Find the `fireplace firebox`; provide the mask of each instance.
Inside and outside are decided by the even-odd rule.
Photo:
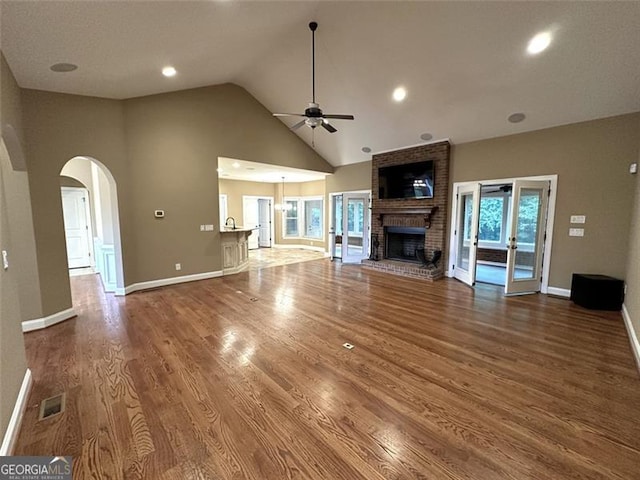
[[[424,258],[420,258],[416,251],[421,250],[424,256],[425,238],[425,228],[415,227],[398,227],[390,226],[384,228],[385,242],[385,258],[389,259],[415,263],[423,263]]]

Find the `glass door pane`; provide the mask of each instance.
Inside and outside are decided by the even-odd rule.
[[[480,196],[480,184],[475,184],[458,187],[456,216],[457,215],[455,232],[456,238],[455,247],[456,245],[455,258],[454,277],[469,285],[475,284],[475,269],[478,235],[479,208]]]
[[[368,213],[369,194],[344,194],[343,203],[342,262],[359,262],[368,255]]]
[[[507,262],[507,281],[505,287],[505,294],[532,293],[540,291],[542,260],[544,241],[544,231],[546,222],[549,181],[514,181],[512,218],[509,239],[509,246]]]
[[[343,194],[332,195],[332,218],[330,230],[330,254],[332,258],[342,258],[343,219]]]

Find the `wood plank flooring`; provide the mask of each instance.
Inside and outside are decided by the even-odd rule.
[[[586,311],[566,300],[539,295],[504,299],[493,287],[469,288],[451,279],[430,283],[320,260],[137,293],[121,299],[101,293],[96,275],[71,279],[77,318],[25,336],[29,363],[35,380],[16,455],[74,455],[74,479],[369,479],[514,479],[640,479],[640,382],[620,313]],[[44,398],[67,391],[65,414],[37,422],[38,404]],[[346,341],[356,346],[351,352],[340,346]]]

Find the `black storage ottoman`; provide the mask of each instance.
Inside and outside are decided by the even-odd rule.
[[[620,311],[624,300],[624,281],[606,275],[586,274],[573,274],[572,279],[570,299],[576,304],[589,309],[599,310]]]

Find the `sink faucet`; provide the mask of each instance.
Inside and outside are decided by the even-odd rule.
[[[229,221],[230,219],[232,223],[232,229],[236,230],[236,222],[234,218],[235,217],[228,217],[225,222],[225,227],[230,226],[228,225]]]

